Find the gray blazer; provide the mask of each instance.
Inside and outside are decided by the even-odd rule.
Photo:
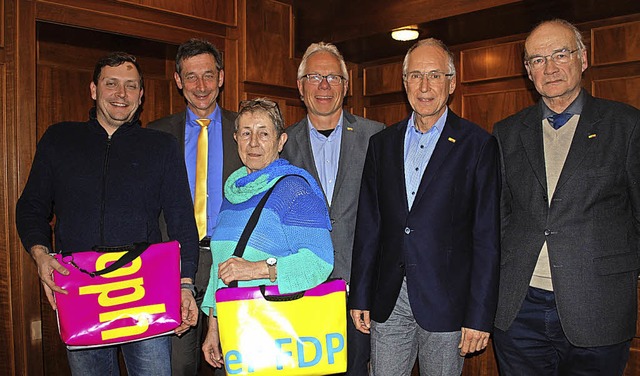
[[[235,112],[228,111],[221,108],[223,149],[223,174],[222,185],[231,173],[239,168],[243,165],[238,154],[237,145],[233,137],[235,127],[234,122],[237,115]],[[178,140],[179,146],[184,154],[185,134],[186,110],[181,112],[156,120],[146,126],[151,129],[155,129],[169,133],[175,136]],[[202,253],[201,254],[195,284],[199,290],[204,291],[208,283],[211,265],[211,257],[210,252]],[[164,217],[160,217],[160,225],[164,240],[168,239]]]
[[[343,110],[343,125],[339,163],[334,191],[329,212],[333,229],[331,235],[335,253],[334,268],[331,277],[342,278],[349,282],[350,278],[353,243],[358,202],[363,167],[370,136],[385,128],[384,124],[353,115]],[[311,146],[307,116],[297,123],[287,128],[288,140],[281,154],[282,158],[287,159],[291,163],[308,171],[320,184]]]
[[[637,294],[640,242],[640,110],[624,104],[595,98],[588,95],[553,197],[548,198],[543,145],[541,104],[530,107],[496,124],[494,133],[499,143],[502,166],[502,244],[499,297],[495,326],[502,330],[507,330],[520,310],[543,242],[547,241],[556,303],[562,327],[569,341],[576,346],[589,347],[616,344],[632,338],[636,330]]]

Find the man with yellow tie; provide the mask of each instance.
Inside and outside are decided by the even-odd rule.
[[[192,196],[194,200],[194,208],[200,241],[200,257],[195,282],[195,288],[191,287],[199,307],[202,302],[209,276],[212,260],[209,247],[211,233],[215,225],[223,196],[223,185],[228,176],[235,170],[242,166],[233,137],[235,113],[223,109],[217,105],[217,99],[224,82],[224,68],[222,55],[218,49],[208,41],[197,39],[192,39],[179,46],[176,57],[176,70],[174,77],[177,86],[182,92],[187,103],[186,110],[149,123],[148,127],[174,134],[183,150]],[[201,313],[197,325],[180,337],[174,336],[172,343],[172,375],[196,375],[200,364],[202,323],[203,318]],[[167,239],[172,235],[165,232]]]

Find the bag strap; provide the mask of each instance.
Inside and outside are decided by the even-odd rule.
[[[140,242],[128,245],[111,247],[103,246],[96,246],[92,247],[93,251],[104,253],[115,252],[125,252],[120,258],[108,266],[101,270],[97,270],[92,272],[85,270],[76,264],[73,259],[73,254],[71,254],[71,260],[68,262],[80,271],[92,277],[103,275],[114,271],[133,261],[143,253],[151,244],[147,242]]]
[[[261,199],[252,213],[245,227],[235,248],[233,255],[237,257],[242,257],[244,253],[246,246],[251,235],[256,226],[262,211],[269,197],[278,183],[283,179],[288,176],[303,176],[290,174],[281,176],[276,182],[265,194]],[[231,281],[228,286],[231,287],[237,287],[237,281]]]

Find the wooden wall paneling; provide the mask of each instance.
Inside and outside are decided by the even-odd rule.
[[[591,60],[593,66],[597,66],[616,63],[635,61],[640,61],[640,21],[636,21],[627,23],[602,27],[598,27],[591,30]]]
[[[8,236],[10,222],[8,218],[8,214],[6,204],[10,201],[6,189],[0,189],[0,221],[2,229],[0,236],[0,272],[2,276],[0,279],[0,296],[4,297],[0,301],[0,315],[5,318],[0,324],[0,368],[0,374],[8,375],[12,374],[14,362],[13,363],[14,348],[11,334],[12,332],[12,321],[6,318],[11,318],[11,287],[10,283],[12,274],[11,267],[11,260],[9,250],[10,246]],[[3,61],[0,65],[0,148],[2,149],[0,153],[0,165],[6,166],[8,153],[7,130],[6,106],[7,96],[5,79],[7,74],[5,65]],[[0,178],[0,186],[7,187],[7,177],[5,172]]]
[[[348,64],[347,67],[349,74],[348,90],[343,105],[347,103],[350,107],[350,112],[357,115],[362,116],[364,112],[363,95],[363,82],[362,78],[363,74],[362,70],[357,64]]]
[[[122,2],[136,4],[154,9],[162,10],[194,17],[206,19],[234,26],[236,25],[236,0],[219,0],[215,1],[207,0],[183,0],[179,1],[171,0],[116,0]]]
[[[640,375],[640,339],[636,337],[632,339],[629,358],[627,365],[623,374],[623,376],[635,376]]]
[[[491,132],[495,123],[520,110],[535,103],[530,92],[526,88],[503,92],[463,95],[463,112],[465,118],[479,125],[488,131]]]
[[[521,1],[522,0],[488,0],[478,1],[458,0],[450,1],[428,0],[395,1],[383,0],[367,0],[367,5],[363,7],[362,2],[336,0],[338,1],[318,1],[314,14],[322,20],[333,20],[329,22],[323,22],[319,24],[313,24],[314,28],[301,28],[301,38],[308,41],[312,35],[331,35],[333,41],[341,41],[370,34],[372,31],[383,32],[402,26],[421,23],[427,20],[437,20],[460,14],[473,12]],[[336,12],[342,13],[343,17],[333,17]]]
[[[12,374],[21,375],[41,374],[43,369],[40,298],[40,283],[34,263],[21,245],[15,229],[15,204],[29,173],[36,144],[36,62],[35,1],[4,0],[4,10],[6,59],[6,111],[5,115],[6,143],[2,142],[6,159],[2,165],[6,167],[2,173],[6,188],[7,200],[2,201],[0,211],[6,215],[2,232],[2,253],[9,254],[10,266],[9,280],[10,292],[6,295],[2,292],[0,296],[6,296],[10,299],[12,313],[4,318],[11,321],[13,331],[7,334],[13,342]]]
[[[364,116],[365,118],[381,122],[387,125],[391,125],[406,118],[411,113],[411,108],[408,102],[404,103],[391,103],[383,105],[365,106],[364,111]]]
[[[167,113],[167,115],[179,112],[185,110],[186,106],[186,102],[182,94],[181,90],[177,88],[174,77],[175,69],[175,57],[178,45],[166,45],[165,62],[165,77],[170,88],[168,92],[169,98],[169,108],[164,109]]]
[[[491,46],[469,49],[461,51],[460,64],[460,73],[459,75],[461,83],[468,83],[477,81],[520,76],[526,74],[523,62],[524,41],[514,42]]]
[[[302,104],[297,104],[289,102],[287,104],[285,118],[285,125],[289,126],[301,120],[307,116],[307,112],[305,106]]]
[[[114,1],[90,0],[56,0],[52,1],[36,1],[37,20],[89,29],[100,30],[112,33],[141,38],[147,40],[157,40],[177,45],[193,37],[205,38],[218,46],[224,46],[224,38],[226,31],[225,25],[214,22],[167,12],[161,12],[131,4]]]
[[[640,321],[636,321],[636,334],[632,341],[630,349],[630,354],[628,363],[623,375],[626,376],[635,376],[640,375],[640,338],[638,338],[640,335]],[[637,299],[640,300],[640,287],[637,291]]]
[[[160,79],[154,78],[147,78],[145,81],[143,111],[140,118],[143,125],[145,125],[152,121],[171,114],[172,102],[172,98],[171,91],[177,90],[174,80],[170,81],[164,78]]]
[[[93,105],[93,101],[90,96],[90,91],[89,87],[92,77],[92,72],[87,70],[77,70],[63,69],[60,67],[50,67],[39,65],[37,69],[38,105],[37,110],[38,125],[37,134],[38,140],[49,126],[56,123],[64,121],[87,121],[89,110]],[[70,88],[78,88],[75,94],[70,93]]]
[[[5,36],[4,38],[5,30],[5,9],[4,11],[5,5],[5,1],[4,1],[0,3],[0,47],[4,47],[5,45]]]
[[[237,111],[240,98],[240,92],[237,84],[240,79],[240,70],[241,64],[239,64],[240,58],[240,44],[237,36],[231,38],[227,38],[225,42],[225,52],[224,56],[225,62],[225,82],[221,96],[217,102],[224,108],[233,111]]]
[[[463,369],[462,376],[489,376],[498,375],[498,369],[493,348],[492,340],[490,339],[486,349],[478,354],[466,357]]]
[[[271,0],[255,0],[246,2],[246,18],[244,27],[245,59],[244,68],[245,74],[244,81],[287,87],[296,87],[296,74],[297,66],[294,65],[292,40],[293,36],[293,11],[291,5]]]
[[[404,90],[402,75],[402,61],[378,65],[363,67],[363,92],[365,96],[369,96],[376,95],[399,92],[403,92]]]
[[[593,95],[599,97],[627,103],[637,108],[640,108],[640,76],[636,76],[632,77],[624,77],[602,80],[593,80],[592,85],[592,91]]]
[[[60,338],[58,330],[56,313],[51,307],[46,299],[44,291],[41,291],[42,298],[40,302],[42,317],[42,342],[41,349],[44,358],[43,371],[43,375],[54,375],[58,376],[71,375],[71,372],[68,363],[66,349]]]
[[[270,95],[266,95],[262,92],[245,92],[245,99],[249,100],[261,97],[266,97],[277,103],[285,122],[285,128],[297,122],[306,116],[306,110],[302,102],[285,95],[286,96]]]

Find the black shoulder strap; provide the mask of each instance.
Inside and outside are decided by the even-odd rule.
[[[278,183],[283,179],[288,176],[300,176],[298,175],[282,175],[276,182],[265,194],[260,201],[256,206],[245,227],[235,248],[233,255],[237,257],[242,257],[244,253],[246,246],[251,235],[256,226],[262,211],[269,197]],[[229,287],[237,287],[237,281],[232,281],[229,285]]]

